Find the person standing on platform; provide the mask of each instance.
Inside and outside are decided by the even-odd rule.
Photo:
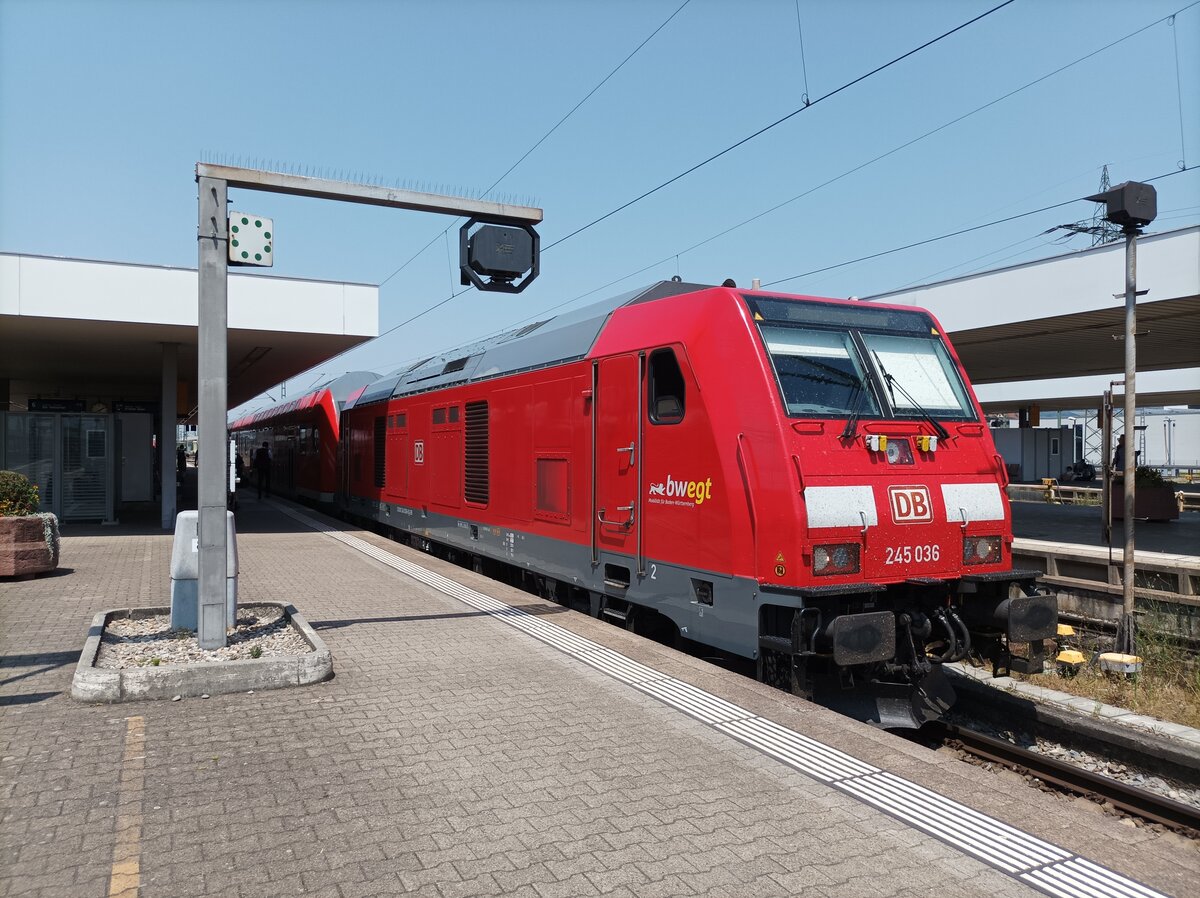
[[[1119,477],[1124,477],[1125,448],[1126,440],[1125,434],[1121,434],[1116,445],[1112,466],[1114,476]]]
[[[1124,471],[1126,447],[1126,434],[1121,434],[1118,439],[1112,464],[1113,474],[1114,477],[1120,479],[1124,477]],[[1141,450],[1134,452],[1134,462],[1135,468],[1140,462]]]
[[[257,474],[258,488],[258,498],[262,499],[264,495],[270,496],[271,459],[268,441],[263,441],[262,445],[256,452],[254,458],[254,467]]]

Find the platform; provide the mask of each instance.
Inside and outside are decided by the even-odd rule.
[[[312,687],[180,701],[91,706],[75,703],[66,694],[89,620],[103,607],[160,604],[167,590],[170,534],[70,528],[58,575],[0,587],[0,896],[168,896],[367,895],[691,896],[1135,895],[1191,895],[1200,879],[1200,855],[1193,843],[1105,815],[1092,804],[1036,791],[1014,774],[989,772],[844,718],[706,663],[311,512],[245,495],[238,515],[241,600],[291,601],[308,617],[334,654],[335,680]]]
[[[1106,545],[1101,537],[1102,513],[1098,506],[1075,506],[1013,500],[1011,504],[1014,535],[1018,538],[1093,546]],[[1180,555],[1200,556],[1200,512],[1184,511],[1177,520],[1162,522],[1135,522],[1135,545],[1138,550]],[[1119,556],[1124,546],[1123,520],[1113,523],[1112,542],[1115,551]]]

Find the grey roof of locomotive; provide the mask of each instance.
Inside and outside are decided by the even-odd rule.
[[[399,397],[549,366],[586,357],[611,314],[618,308],[705,289],[711,286],[677,281],[660,281],[574,311],[522,326],[487,339],[424,360],[380,379],[366,388],[349,408]]]

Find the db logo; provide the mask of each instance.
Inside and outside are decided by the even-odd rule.
[[[923,486],[893,486],[888,488],[892,517],[895,523],[925,523],[932,522],[933,516],[929,494],[927,488]]]
[[[424,461],[425,451],[424,440],[416,440],[413,444],[413,455],[414,464],[419,465],[423,465]]]

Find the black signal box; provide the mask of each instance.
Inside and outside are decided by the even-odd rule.
[[[468,251],[468,263],[476,273],[505,280],[513,280],[532,268],[533,260],[533,237],[521,228],[504,226],[484,225],[470,237]]]
[[[481,291],[516,293],[522,291],[539,274],[539,259],[540,239],[533,227],[525,224],[485,223],[472,219],[460,228],[460,272],[462,285],[473,285]]]
[[[1124,228],[1138,229],[1152,222],[1157,217],[1157,197],[1155,188],[1149,184],[1138,182],[1125,182],[1105,192],[1087,197],[1088,201],[1103,203],[1107,206],[1106,216],[1107,220]]]

